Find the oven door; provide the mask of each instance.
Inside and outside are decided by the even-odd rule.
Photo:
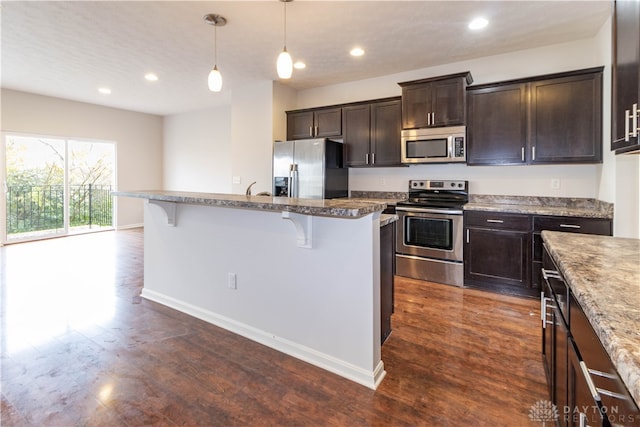
[[[463,218],[461,210],[451,209],[439,209],[397,206],[396,211],[399,217],[399,225],[397,229],[397,253],[422,257],[461,262],[463,261],[463,253],[462,224]]]

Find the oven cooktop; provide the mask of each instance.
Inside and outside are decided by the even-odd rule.
[[[409,185],[408,200],[398,203],[398,206],[432,207],[451,208],[460,208],[469,201],[468,181],[464,180],[410,180]]]

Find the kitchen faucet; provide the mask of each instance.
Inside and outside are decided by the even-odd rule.
[[[255,181],[249,185],[246,190],[246,195],[251,195],[251,187],[255,184],[257,183]]]

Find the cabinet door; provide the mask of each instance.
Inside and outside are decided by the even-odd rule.
[[[370,149],[370,106],[367,104],[364,105],[350,106],[343,108],[344,141],[346,152],[346,165],[349,167],[368,165]]]
[[[527,144],[527,89],[526,84],[509,84],[511,85],[498,86],[467,91],[468,122],[467,129],[468,148],[467,157],[467,164],[476,165],[511,164],[520,164],[525,163],[525,148]]]
[[[315,137],[333,137],[342,135],[342,108],[338,107],[339,108],[331,108],[321,109],[314,111],[314,127],[315,125],[314,133]]]
[[[638,144],[638,138],[631,138],[629,142],[625,142],[625,110],[632,111],[632,105],[639,102],[640,90],[640,1],[615,1],[613,12],[613,39],[612,90],[612,118],[611,123],[612,129],[612,150],[620,149]]]
[[[530,131],[531,163],[593,163],[602,161],[602,72],[547,80],[531,82],[531,126]]]
[[[313,136],[314,116],[313,111],[305,111],[303,112],[293,112],[287,114],[287,140],[291,140],[312,138]]]
[[[370,106],[371,117],[370,138],[370,146],[373,157],[370,162],[375,166],[388,166],[399,165],[401,162],[401,145],[400,141],[401,127],[401,104],[400,100],[395,100],[386,102],[374,103]]]
[[[530,233],[524,232],[486,229],[469,227],[467,231],[467,238],[464,256],[465,278],[465,284],[485,285],[489,288],[508,292],[509,288],[529,288],[529,268],[530,262],[529,247]]]
[[[431,83],[422,84],[402,87],[402,128],[406,129],[423,128],[429,126],[429,115],[432,111],[432,87]]]
[[[463,78],[450,79],[432,82],[432,104],[431,109],[434,121],[430,126],[440,126],[465,125],[465,90],[463,82]]]

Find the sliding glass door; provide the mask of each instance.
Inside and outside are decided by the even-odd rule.
[[[3,241],[8,242],[30,240],[68,234],[100,230],[113,227],[113,198],[110,194],[115,181],[115,143],[86,141],[34,136],[7,134],[4,138],[4,194],[2,206],[6,219],[3,225]]]

